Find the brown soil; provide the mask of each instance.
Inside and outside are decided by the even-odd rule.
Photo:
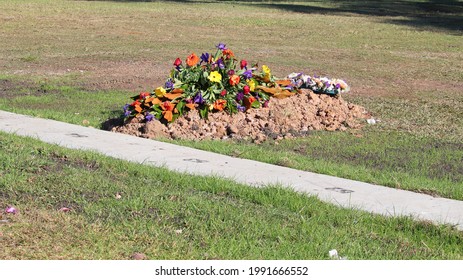
[[[361,120],[371,116],[363,107],[346,102],[342,97],[333,97],[325,94],[320,95],[306,89],[302,93],[285,99],[270,99],[269,108],[251,109],[246,112],[230,115],[224,112],[210,113],[208,119],[201,119],[197,111],[192,111],[167,126],[156,120],[147,123],[135,118],[124,124],[107,123],[106,129],[113,131],[148,138],[162,138],[198,140],[205,139],[227,139],[227,138],[252,140],[257,143],[264,141],[269,138],[276,139],[287,138],[304,135],[313,130],[345,130],[349,128],[357,128],[361,126]]]

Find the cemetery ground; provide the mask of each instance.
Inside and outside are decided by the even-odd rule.
[[[360,129],[341,132],[313,132],[303,138],[272,140],[257,145],[251,142],[166,140],[175,143],[239,157],[254,159],[280,165],[461,200],[463,196],[463,93],[461,1],[404,1],[392,7],[385,1],[372,1],[374,6],[351,6],[333,1],[286,3],[269,1],[265,3],[249,2],[206,3],[202,1],[130,2],[60,1],[25,0],[0,2],[1,39],[0,46],[0,109],[99,128],[106,119],[119,116],[130,96],[163,84],[175,58],[208,50],[213,43],[225,42],[242,58],[270,66],[277,76],[297,71],[343,78],[351,85],[352,91],[342,97],[368,109],[379,122]],[[125,259],[140,251],[148,258],[184,259],[326,259],[328,250],[335,248],[349,259],[462,259],[462,234],[448,226],[436,226],[403,218],[386,218],[354,210],[344,210],[274,186],[259,191],[223,179],[185,176],[165,170],[135,165],[85,152],[70,151],[23,137],[1,134],[0,206],[17,205],[20,213],[8,217],[9,223],[0,225],[0,241],[5,249],[0,254],[1,259],[20,258]],[[71,212],[57,211],[63,207],[71,207]]]

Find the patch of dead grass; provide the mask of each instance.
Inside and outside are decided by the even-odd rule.
[[[20,214],[11,217],[10,223],[0,225],[0,242],[2,249],[0,252],[0,259],[8,260],[11,259],[53,259],[57,260],[68,259],[96,259],[101,258],[97,251],[93,252],[94,238],[103,242],[107,241],[107,234],[106,230],[95,224],[88,224],[82,219],[75,215],[59,212],[55,210],[31,209],[21,209]]]

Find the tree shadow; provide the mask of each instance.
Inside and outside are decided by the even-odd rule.
[[[463,0],[429,0],[424,2],[415,0],[374,0],[370,1],[352,0],[311,0],[295,2],[291,1],[287,3],[283,1],[251,0],[239,0],[241,1],[227,0],[216,1],[210,0],[201,1],[199,0],[164,0],[160,1],[152,0],[107,0],[105,1],[124,2],[169,2],[192,3],[216,3],[225,2],[239,4],[243,4],[307,14],[319,14],[342,15],[354,16],[355,15],[383,17],[383,21],[387,23],[410,26],[420,30],[428,30],[448,32],[458,35],[463,34]]]
[[[320,1],[325,3],[330,2],[334,7],[322,7],[311,4],[294,4],[276,3],[272,4],[264,3],[257,5],[300,13],[313,14],[350,15],[374,16],[382,18],[383,21],[387,23],[410,26],[420,30],[431,30],[448,32],[461,35],[463,31],[463,1],[453,0],[432,0],[425,2],[419,2],[410,0],[388,1],[358,1],[332,0],[330,1]]]

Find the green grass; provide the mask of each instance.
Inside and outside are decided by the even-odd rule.
[[[188,141],[176,140],[170,142],[233,156],[263,161],[274,164],[382,185],[425,193],[433,195],[463,200],[463,166],[461,162],[463,155],[463,146],[460,141],[445,137],[438,137],[446,131],[431,130],[433,126],[431,122],[419,126],[422,131],[412,129],[397,132],[393,130],[395,116],[391,112],[391,117],[383,119],[378,125],[367,127],[360,131],[342,132],[314,132],[302,138],[266,142],[258,145],[245,141],[238,142],[228,141]],[[91,92],[80,89],[40,82],[32,85],[27,83],[11,92],[9,98],[0,99],[0,109],[33,115],[88,126],[100,127],[107,118],[120,116],[120,104],[126,103],[128,91],[103,91]],[[400,101],[390,98],[381,103],[385,116],[388,112],[385,108],[397,107]],[[451,125],[447,126],[442,125],[442,130],[462,129]],[[35,87],[35,94],[28,94],[26,90]],[[3,78],[18,85],[22,85],[16,80]],[[448,106],[448,103],[443,103],[435,106]],[[435,117],[439,119],[445,123],[445,119]]]
[[[0,109],[15,112],[77,124],[86,126],[101,127],[102,123],[109,118],[115,118],[121,116],[121,104],[127,103],[127,92],[114,90],[96,91],[90,91],[80,88],[65,85],[65,78],[61,78],[57,81],[41,80],[37,81],[25,80],[19,80],[15,77],[7,76],[0,76],[0,83],[8,84],[10,88],[5,98],[0,99]]]
[[[308,137],[265,142],[257,146],[248,142],[242,142],[238,144],[231,142],[205,141],[177,141],[177,143],[232,156],[259,160],[273,164],[372,183],[382,185],[456,199],[463,200],[463,168],[461,162],[463,155],[463,147],[461,143],[443,142],[428,138],[418,137],[404,133],[378,131],[374,129],[364,129],[361,134],[337,132],[315,132]]]
[[[463,259],[463,233],[446,226],[436,226],[422,222],[415,222],[408,218],[388,218],[356,210],[346,210],[321,202],[315,198],[273,186],[260,189],[250,188],[225,179],[178,174],[167,170],[120,161],[88,152],[69,150],[27,138],[0,133],[0,206],[14,205],[20,212],[16,215],[1,214],[10,222],[0,224],[0,259],[129,259],[134,252],[141,252],[151,259],[328,259],[328,251],[334,248],[349,259]],[[62,207],[68,207],[72,210],[66,213],[58,211]]]
[[[180,144],[251,159],[457,199],[462,199],[463,82],[462,1],[186,1],[152,1],[93,1],[9,0],[0,2],[0,109],[96,127],[107,119],[118,115],[121,107],[140,91],[150,90],[164,82],[175,58],[211,50],[219,42],[224,42],[241,58],[269,65],[277,77],[296,71],[342,78],[348,81],[353,91],[344,98],[366,107],[380,123],[360,130],[333,133],[317,132],[300,139],[290,139],[258,145],[247,142],[205,141],[198,142],[173,141]],[[413,222],[407,218],[388,219],[358,211],[342,210],[311,198],[274,187],[257,190],[220,179],[186,176],[113,160],[92,154],[66,150],[27,139],[0,134],[0,208],[13,203],[21,210],[18,216],[1,216],[12,221],[0,225],[0,259],[20,258],[25,259],[127,259],[135,252],[145,253],[149,258],[194,259],[326,259],[328,250],[335,248],[349,259],[462,259],[462,235],[447,227]],[[70,214],[56,211],[63,206],[72,207]],[[119,191],[123,199],[113,198]]]
[[[303,139],[281,141],[277,146],[271,141],[262,145],[247,143],[175,141],[177,143],[282,165],[462,200],[462,174],[463,102],[463,69],[461,65],[463,50],[461,17],[463,13],[460,1],[402,1],[398,2],[380,1],[190,1],[143,2],[137,1],[86,1],[12,0],[0,2],[0,19],[2,23],[2,39],[0,43],[0,109],[96,127],[107,119],[118,115],[122,106],[141,90],[150,90],[163,83],[175,58],[184,57],[192,51],[198,52],[209,51],[219,42],[225,42],[241,58],[268,64],[276,74],[281,76],[293,71],[303,71],[343,78],[351,84],[352,92],[346,99],[366,107],[380,123],[362,130],[343,133],[316,133]]]

